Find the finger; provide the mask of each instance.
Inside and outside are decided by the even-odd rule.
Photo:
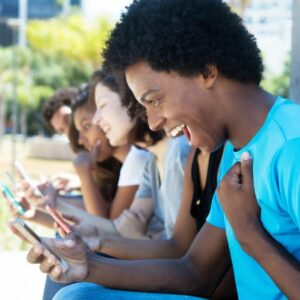
[[[27,255],[27,261],[32,264],[37,264],[42,262],[45,258],[43,254],[43,249],[42,245],[38,244],[35,244],[30,250]]]
[[[62,214],[62,217],[68,221],[74,222],[73,223],[78,225],[78,224],[82,222],[82,219],[73,215],[66,214]]]
[[[52,280],[57,281],[59,281],[60,278],[63,273],[63,271],[61,267],[59,266],[61,265],[56,265],[51,271],[49,274]]]
[[[59,263],[57,259],[54,255],[50,255],[50,256],[46,258],[41,262],[40,267],[41,272],[46,273],[48,273]]]
[[[236,162],[227,173],[224,178],[226,182],[230,181],[228,182],[235,185],[240,185],[241,183],[241,166],[239,162]]]
[[[241,158],[241,173],[242,177],[243,185],[247,187],[252,187],[253,185],[253,169],[252,171],[253,165],[253,161],[251,156],[249,152],[243,152]]]
[[[145,216],[142,212],[137,212],[136,214],[136,218],[141,222],[145,224],[147,221],[146,217]]]

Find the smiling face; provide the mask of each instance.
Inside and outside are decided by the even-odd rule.
[[[61,106],[58,110],[54,112],[50,122],[55,131],[59,134],[63,134],[67,136],[68,136],[69,130],[69,123],[71,115],[71,109],[69,106],[63,105],[65,106]]]
[[[100,126],[108,139],[109,139],[111,145],[116,146],[120,146],[128,144],[129,134],[135,124],[135,121],[130,119],[127,113],[127,109],[121,105],[121,100],[119,94],[113,91],[106,86],[100,83],[98,83],[96,87],[95,94],[95,100],[97,109],[93,119],[94,123]]]
[[[85,149],[89,151],[93,151],[93,150],[97,151],[96,156],[97,161],[101,162],[107,159],[113,155],[114,149],[109,143],[109,142],[100,128],[92,122],[93,115],[94,113],[88,110],[83,107],[78,107],[74,113],[74,122],[75,126],[78,131],[79,135],[78,143],[84,146]]]
[[[206,79],[201,75],[194,77],[187,77],[181,76],[174,72],[160,72],[154,71],[146,62],[139,62],[129,67],[126,71],[126,78],[128,85],[134,94],[137,100],[145,107],[147,111],[149,127],[153,130],[159,130],[164,129],[168,136],[174,137],[184,132],[191,145],[202,148],[208,151],[212,151],[219,147],[225,140],[225,131],[222,125],[222,114],[220,106],[213,91],[213,86],[215,82],[217,74],[216,70]]]

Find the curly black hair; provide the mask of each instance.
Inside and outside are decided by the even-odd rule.
[[[75,87],[68,87],[66,88],[62,88],[56,91],[44,104],[42,112],[44,120],[47,126],[54,132],[56,132],[51,123],[51,120],[55,112],[59,110],[62,106],[66,106],[71,107],[74,98],[77,94],[79,90]]]
[[[207,77],[209,73],[208,65],[215,65],[220,73],[229,78],[242,82],[259,84],[262,78],[263,65],[260,51],[257,46],[255,37],[247,31],[240,17],[230,10],[229,6],[220,0],[135,0],[122,15],[106,44],[106,47],[103,52],[105,62],[104,67],[110,71],[123,72],[131,65],[140,61],[146,61],[155,71],[174,71],[183,76],[194,76],[200,74]]]

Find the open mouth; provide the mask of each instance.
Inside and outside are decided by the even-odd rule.
[[[186,125],[183,129],[183,131],[189,143],[191,143],[191,134],[189,129]]]
[[[182,125],[179,125],[170,131],[170,135],[173,137],[176,137],[184,133],[184,128],[186,127],[185,124],[180,124]]]

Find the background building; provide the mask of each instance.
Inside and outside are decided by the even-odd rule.
[[[244,13],[244,21],[249,31],[253,33],[257,39],[258,44],[264,55],[264,62],[268,69],[274,73],[280,73],[285,62],[289,54],[291,47],[291,37],[292,15],[292,0],[252,0],[248,1],[248,5]]]
[[[19,6],[21,1],[17,0],[0,0],[0,46],[10,46],[13,42],[13,35],[11,26],[8,24],[7,20],[12,19],[17,19],[19,16]],[[58,14],[62,13],[66,6],[59,4],[62,2],[55,0],[27,0],[27,19],[45,19],[57,16]],[[71,0],[66,2],[71,6],[81,7],[81,0]]]

